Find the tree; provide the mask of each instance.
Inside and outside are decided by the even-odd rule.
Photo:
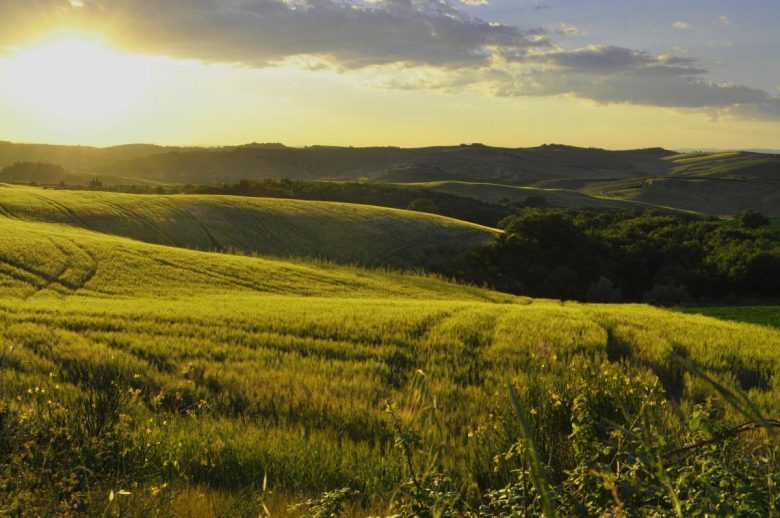
[[[770,220],[760,212],[753,210],[746,210],[739,214],[738,218],[741,226],[750,229],[757,229],[764,226],[768,226],[770,224]]]
[[[589,302],[600,302],[604,303],[609,302],[620,302],[622,299],[622,290],[615,285],[610,279],[602,275],[597,282],[591,284],[586,293],[586,300]]]
[[[536,195],[534,196],[530,196],[523,201],[519,206],[523,208],[527,207],[530,208],[545,208],[551,206],[545,197]]]

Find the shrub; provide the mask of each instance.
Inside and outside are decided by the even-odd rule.
[[[770,220],[766,216],[754,210],[746,210],[739,214],[738,219],[742,227],[754,229],[770,225]]]

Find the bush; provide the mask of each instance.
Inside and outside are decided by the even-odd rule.
[[[612,302],[620,302],[622,299],[622,290],[615,285],[611,280],[604,276],[601,276],[597,282],[591,284],[587,291],[586,298],[588,302],[601,302],[605,303]]]
[[[744,210],[738,217],[741,227],[752,229],[757,229],[761,227],[767,226],[771,223],[769,219],[761,213],[754,210]]]
[[[669,305],[692,302],[693,298],[685,286],[679,286],[672,284],[658,284],[644,294],[644,301],[651,304],[664,305]]]

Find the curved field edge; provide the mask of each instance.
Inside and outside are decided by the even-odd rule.
[[[137,195],[103,192],[50,190],[25,187],[0,186],[0,214],[23,220],[65,224],[151,243],[210,251],[220,251],[281,257],[304,257],[324,259],[341,263],[404,268],[452,265],[471,251],[489,242],[498,230],[440,216],[394,209],[344,203],[207,195]]]

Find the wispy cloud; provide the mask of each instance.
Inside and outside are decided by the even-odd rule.
[[[692,29],[692,25],[689,23],[685,21],[680,20],[673,23],[673,28],[680,30],[687,30]]]
[[[586,34],[576,26],[561,22],[559,27],[554,31],[558,34],[568,36],[578,36]]]

